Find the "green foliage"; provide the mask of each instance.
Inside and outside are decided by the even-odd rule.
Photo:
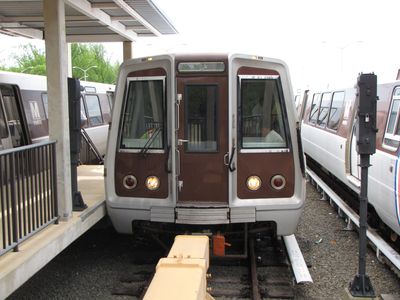
[[[82,70],[86,70],[86,80],[91,81],[107,83],[115,83],[119,65],[118,63],[112,64],[106,54],[104,46],[100,44],[72,44],[72,53],[73,73],[73,77],[85,80],[85,72]]]
[[[71,44],[71,52],[73,68],[73,77],[85,80],[85,72],[86,74],[86,80],[90,81],[115,84],[119,65],[118,63],[111,63],[110,58],[106,56],[106,52],[104,46],[100,44]],[[22,54],[13,55],[16,65],[8,68],[0,65],[0,69],[8,71],[41,75],[46,75],[46,68],[45,51],[33,45],[30,44],[22,46]]]
[[[34,46],[34,45],[29,44],[27,45],[21,46],[23,55],[14,54],[12,58],[14,59],[17,65],[4,69],[8,71],[40,75],[46,75],[46,64],[44,51]]]

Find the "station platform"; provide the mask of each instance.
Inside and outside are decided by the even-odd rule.
[[[93,166],[83,165],[78,167],[78,189],[82,194],[84,202],[88,206],[85,210],[78,212],[73,212],[72,217],[67,221],[60,221],[59,224],[53,224],[48,226],[19,245],[19,252],[9,252],[0,257],[0,299],[4,299],[19,287],[61,252],[106,215],[104,177],[103,178],[104,167],[96,165]]]

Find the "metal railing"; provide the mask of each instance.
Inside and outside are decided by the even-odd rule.
[[[48,225],[54,223],[58,223],[57,190],[56,159],[56,155],[55,150],[56,142],[51,141],[0,151],[0,246],[0,255],[1,255],[11,250],[18,251],[18,245],[23,241]]]

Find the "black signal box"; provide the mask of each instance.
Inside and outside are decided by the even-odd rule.
[[[358,112],[357,114],[358,120],[356,127],[357,151],[360,154],[374,154],[376,151],[376,133],[377,131],[376,126],[377,104],[377,76],[372,73],[368,74],[359,74],[357,82]]]

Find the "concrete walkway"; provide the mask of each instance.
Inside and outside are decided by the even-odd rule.
[[[61,222],[57,225],[50,225],[19,245],[19,252],[9,252],[0,257],[0,299],[4,299],[30,278],[56,256],[84,233],[106,215],[104,180],[103,173],[104,169],[103,166],[80,166],[78,169],[78,187],[82,194],[84,201],[89,207],[82,212],[73,212],[72,218],[65,222]]]

